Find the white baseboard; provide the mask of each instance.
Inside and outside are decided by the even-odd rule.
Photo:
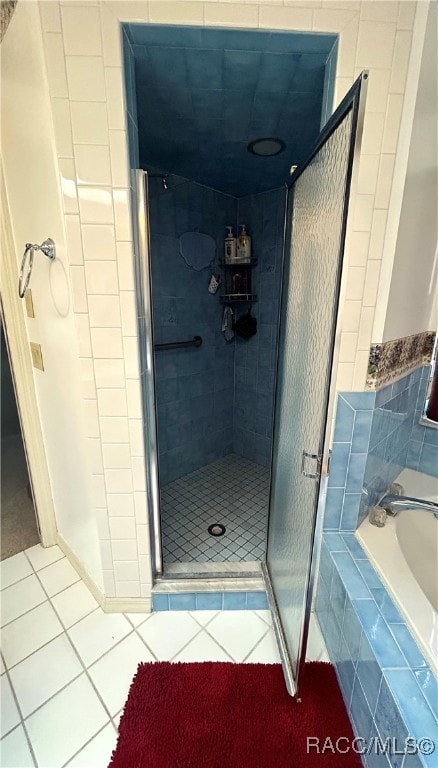
[[[135,598],[105,597],[102,608],[105,612],[128,613],[143,613],[147,614],[151,613],[151,598],[143,598],[145,597]]]
[[[105,596],[101,590],[90,576],[82,563],[59,532],[57,532],[57,543],[60,548],[101,607],[103,611],[107,612],[122,613],[151,613],[151,597],[127,598]]]

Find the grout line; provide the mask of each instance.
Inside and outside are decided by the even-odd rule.
[[[206,633],[226,654],[231,660],[234,663],[239,663],[231,654],[214,636],[213,634],[206,629],[205,628]]]
[[[98,731],[84,744],[81,747],[76,753],[69,758],[67,762],[63,764],[62,768],[68,768],[66,767],[72,763],[70,762],[76,758],[85,747],[87,747],[110,723],[107,723]],[[111,722],[115,730],[116,734],[116,739],[117,741],[118,732],[115,723]]]
[[[245,663],[248,658],[261,643],[267,636],[270,632],[270,628],[267,629],[267,630],[262,636],[256,643],[253,648],[249,651],[245,657],[243,658],[241,663]]]
[[[181,647],[179,649],[170,659],[170,662],[173,662],[176,657],[177,656],[184,650],[198,637],[202,634],[203,628],[199,626],[199,630],[190,638],[190,640]]]
[[[205,629],[204,627],[200,627],[200,630],[182,647],[172,656],[171,661],[172,661],[186,648],[191,644],[193,640],[194,640],[202,634]],[[226,654],[233,662],[235,661],[230,655],[218,642],[213,636],[206,632],[206,633]]]
[[[201,623],[196,617],[196,610],[193,611],[189,611],[189,613],[199,626],[201,626],[203,630],[204,629],[212,622],[221,611],[222,610],[215,610],[214,615],[208,620],[206,624],[201,624]],[[205,609],[208,610],[210,609]]]
[[[51,603],[51,599],[48,595],[46,591],[43,586],[44,593],[47,595],[46,599],[37,604],[24,612],[10,621],[1,626],[2,631],[6,627],[10,626],[14,621],[16,621],[42,605],[47,601]],[[79,619],[67,628],[60,619],[62,625],[65,630],[69,629],[72,627],[88,615],[96,610],[100,607],[97,603],[96,607],[89,611],[90,612]],[[62,593],[79,582],[75,582],[54,595],[51,597],[56,597]],[[83,583],[81,579],[77,580]],[[42,586],[41,580],[40,582],[41,586]]]
[[[37,570],[35,569],[26,553],[27,550],[23,550],[16,554],[21,554],[25,555],[26,559],[30,566],[32,570],[32,572],[20,578],[4,587],[2,587],[1,592],[23,581],[30,576],[36,574]],[[55,560],[38,570],[42,570],[52,565],[53,565],[66,557],[63,553],[57,560]],[[1,561],[0,565],[7,562],[11,558],[17,555],[12,555],[11,557]],[[55,544],[54,546],[59,546]]]
[[[89,674],[87,669],[78,651],[73,643],[71,638],[66,630],[64,630],[66,636],[85,673],[87,677],[89,682],[94,690],[97,696],[112,723],[112,718],[110,713],[107,707]],[[51,606],[62,626],[64,626],[60,616],[54,605],[51,602],[49,597],[49,602]],[[43,588],[44,590],[44,585],[40,582]]]
[[[4,673],[7,677],[11,690],[12,695],[16,705],[18,713],[20,717],[20,722],[12,729],[8,733],[3,734],[2,739],[7,735],[17,728],[21,724],[23,728],[28,745],[34,765],[37,767],[38,765],[32,744],[24,722],[22,711],[13,685],[10,676],[9,671],[6,667]]]

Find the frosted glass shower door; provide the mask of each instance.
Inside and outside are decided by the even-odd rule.
[[[312,554],[315,548],[315,531],[319,499],[326,485],[328,452],[326,429],[330,400],[330,380],[334,356],[336,323],[349,197],[359,110],[364,108],[359,96],[365,72],[348,94],[325,128],[308,163],[298,170],[288,193],[275,414],[269,527],[265,575],[289,693],[296,694],[299,672],[305,655],[312,586]]]

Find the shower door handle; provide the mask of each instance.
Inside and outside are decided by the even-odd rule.
[[[302,475],[308,478],[313,479],[319,479],[321,471],[322,458],[321,454],[317,454],[309,452],[303,450],[302,454],[301,471]],[[306,460],[311,460],[316,461],[316,472],[309,472],[305,470],[306,464]]]

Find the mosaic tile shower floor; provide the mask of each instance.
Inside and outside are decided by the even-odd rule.
[[[230,454],[161,488],[161,498],[163,553],[165,563],[188,562],[221,562],[260,561],[264,558],[268,511],[269,491],[269,469],[237,456]],[[215,537],[208,533],[208,527],[216,523],[224,524],[226,531],[223,536]]]

